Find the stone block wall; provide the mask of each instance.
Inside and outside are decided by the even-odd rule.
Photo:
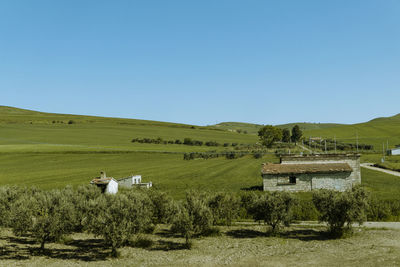
[[[285,156],[281,157],[281,164],[316,164],[321,163],[319,164],[330,163],[347,163],[353,170],[349,178],[353,184],[361,184],[361,178],[360,159],[360,155],[348,155],[336,154],[338,155],[320,154],[322,155],[298,156]]]
[[[325,174],[321,173],[319,174],[301,174],[295,175],[296,179],[296,183],[294,184],[289,183],[289,175],[281,175],[263,174],[263,187],[264,191],[286,191],[297,192],[310,191],[314,189],[329,189],[339,191],[344,191],[352,187],[351,173],[329,173]]]

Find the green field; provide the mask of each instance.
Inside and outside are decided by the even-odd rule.
[[[229,160],[223,157],[208,160],[200,159],[188,161],[183,160],[183,152],[222,150],[231,151],[232,147],[221,147],[193,146],[170,144],[147,144],[131,143],[132,138],[155,138],[160,137],[166,140],[183,139],[187,137],[198,140],[225,143],[254,144],[258,140],[254,134],[241,134],[225,130],[218,130],[207,127],[170,123],[136,120],[42,113],[5,107],[0,107],[0,185],[12,184],[25,185],[34,185],[46,189],[68,185],[87,184],[103,170],[110,176],[117,178],[140,173],[145,181],[152,181],[155,187],[169,192],[178,198],[182,197],[187,189],[194,189],[235,192],[253,187],[260,186],[262,182],[260,175],[261,163],[268,161],[277,162],[277,158],[272,155],[267,155],[260,159],[256,159],[249,155],[235,160]],[[380,198],[388,199],[392,198],[399,199],[400,183],[398,178],[368,170],[362,170],[363,183],[372,191],[378,194]],[[381,156],[368,154],[362,157],[363,161],[378,161]],[[74,124],[68,124],[68,120],[73,120]]]

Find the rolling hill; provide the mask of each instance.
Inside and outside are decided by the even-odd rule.
[[[387,143],[389,143],[389,148],[393,147],[396,145],[400,144],[400,114],[389,117],[384,117],[373,119],[367,122],[355,124],[320,123],[291,123],[279,125],[276,125],[277,127],[291,129],[295,125],[299,125],[305,137],[319,137],[332,139],[336,138],[339,142],[352,143],[356,143],[357,135],[358,137],[359,143],[369,144],[374,146],[375,151],[382,152],[383,143],[386,150]],[[257,134],[257,131],[264,125],[236,122],[224,122],[209,127],[227,130],[233,132],[240,130],[241,132],[245,131],[249,134]]]
[[[255,132],[258,126],[253,124],[237,123],[222,124],[217,130],[214,126],[200,126],[143,120],[47,113],[0,106],[0,184],[34,185],[43,188],[63,187],[67,185],[75,185],[86,184],[101,171],[106,171],[110,175],[117,178],[132,174],[141,174],[144,181],[152,181],[155,187],[169,192],[177,198],[183,197],[187,189],[237,191],[261,185],[260,166],[264,161],[275,162],[279,160],[273,155],[265,155],[258,159],[248,156],[234,160],[222,158],[184,161],[182,153],[216,150],[233,150],[233,147],[224,147],[190,146],[174,144],[143,144],[130,142],[134,138],[162,138],[166,140],[183,139],[187,137],[197,140],[249,144],[257,143],[257,136],[250,131]],[[322,136],[330,137],[334,135],[340,140],[351,140],[355,130],[359,133],[360,142],[373,142],[378,144],[387,137],[392,143],[400,142],[398,135],[400,131],[400,119],[398,115],[390,118],[380,118],[364,123],[352,125],[314,124],[302,124],[305,136]],[[381,185],[375,185],[383,174],[363,171],[366,176],[366,186],[372,188],[386,198],[392,195],[387,196]],[[246,127],[248,134],[233,132],[224,127]],[[397,178],[386,177],[385,187],[392,183],[398,189]],[[379,155],[366,155],[370,158],[379,159]],[[280,126],[290,128],[292,124]]]

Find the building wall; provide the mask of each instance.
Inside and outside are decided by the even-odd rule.
[[[392,149],[391,151],[391,155],[400,155],[400,149]]]
[[[141,175],[133,175],[135,176],[124,178],[118,179],[118,184],[123,187],[128,188],[132,187],[132,185],[139,184],[141,183]]]
[[[105,193],[112,194],[116,194],[118,191],[118,184],[113,178],[107,185],[105,192]]]
[[[339,191],[344,191],[352,187],[351,173],[330,173],[326,174],[300,174],[296,175],[296,184],[289,184],[289,175],[279,175],[263,174],[263,187],[264,191],[288,191],[295,192],[306,191],[310,191],[314,189],[329,189]]]
[[[351,174],[349,179],[351,180],[352,184],[361,184],[360,159],[360,155],[326,155],[322,154],[317,156],[301,156],[303,157],[295,156],[283,156],[281,159],[281,164],[316,164],[321,163],[319,164],[330,163],[347,163],[354,170]]]

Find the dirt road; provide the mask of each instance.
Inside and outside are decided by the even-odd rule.
[[[384,169],[372,166],[375,164],[371,163],[361,163],[360,166],[365,168],[373,170],[378,171],[392,175],[400,177],[400,172]]]

